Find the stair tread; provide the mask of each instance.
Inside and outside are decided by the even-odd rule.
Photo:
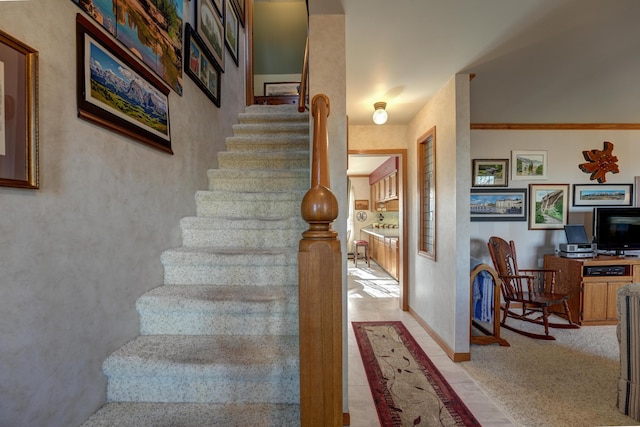
[[[164,309],[198,311],[216,310],[216,314],[238,312],[248,314],[273,310],[273,305],[286,303],[286,307],[297,311],[297,286],[273,285],[254,286],[250,285],[164,285],[153,289],[142,295],[135,304],[139,310],[154,309],[160,308]]]
[[[256,426],[275,427],[299,425],[299,404],[252,404],[230,403],[226,404],[204,403],[167,403],[145,402],[112,402],[104,406],[90,418],[83,423],[81,427],[166,427],[170,426],[191,427],[236,426]]]
[[[306,191],[299,190],[286,192],[277,192],[255,191],[257,192],[214,190],[201,190],[196,192],[196,199],[205,198],[212,198],[216,201],[224,202],[229,200],[236,201],[284,201],[297,200],[301,201],[306,193]]]
[[[305,221],[298,217],[268,218],[225,218],[203,217],[183,217],[180,221],[180,226],[185,227],[203,229],[243,230],[289,230],[297,228],[305,229],[306,225]]]
[[[208,376],[223,375],[284,375],[286,371],[296,375],[299,364],[298,355],[298,336],[248,336],[232,335],[194,336],[174,335],[146,335],[139,336],[112,353],[103,364],[103,370],[107,376],[115,373],[126,376],[133,374],[137,376],[144,375],[159,375],[165,376],[186,375],[204,375]]]

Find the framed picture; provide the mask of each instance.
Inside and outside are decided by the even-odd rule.
[[[530,200],[529,207],[529,230],[562,229],[567,225],[570,184],[529,184],[529,196]]]
[[[508,159],[474,159],[472,162],[472,171],[473,187],[504,187],[508,186]]]
[[[369,208],[369,200],[355,200],[355,210],[368,210]]]
[[[232,0],[233,7],[235,8],[238,17],[241,25],[245,28],[245,0]]]
[[[224,71],[224,49],[225,41],[224,28],[222,20],[222,16],[217,13],[213,4],[213,0],[197,0],[196,5],[196,29],[198,34],[203,41],[205,46],[210,52],[217,64],[220,71]]]
[[[182,96],[183,26],[183,1],[177,1],[163,2],[143,0],[101,0],[97,1],[77,0],[71,0],[90,16],[95,18],[95,22],[102,27],[125,46],[128,51],[135,53],[138,59],[148,67],[178,94]]]
[[[513,150],[511,156],[512,180],[538,180],[547,179],[547,151],[536,151],[520,150],[522,151]]]
[[[209,52],[204,46],[204,42],[188,23],[186,25],[186,39],[187,37],[186,51],[185,72],[209,98],[217,107],[220,107],[220,96],[221,74]]]
[[[635,205],[636,207],[640,207],[640,176],[636,176],[634,179],[635,189]]]
[[[471,221],[527,221],[527,188],[511,188],[509,189],[471,189],[470,200],[470,215]]]
[[[282,96],[299,95],[300,82],[264,82],[264,96]]]
[[[170,132],[169,109],[169,88],[158,78],[139,63],[115,41],[94,25],[82,15],[77,14],[77,97],[79,117],[172,154]]]
[[[225,13],[225,44],[230,53],[233,60],[237,67],[239,64],[238,56],[239,44],[239,30],[238,17],[237,13],[231,5],[231,0],[226,0]]]
[[[574,184],[573,189],[573,206],[631,206],[633,197],[633,184]]]
[[[213,0],[213,3],[220,17],[223,17],[223,11],[224,13],[223,5],[224,0]]]
[[[38,52],[6,33],[0,31],[0,186],[34,189],[39,189],[39,154],[38,131],[38,78],[39,56]]]

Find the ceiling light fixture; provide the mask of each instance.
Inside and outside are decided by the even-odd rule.
[[[376,124],[380,125],[385,124],[388,118],[388,114],[386,111],[386,102],[375,102],[374,105],[373,122]]]

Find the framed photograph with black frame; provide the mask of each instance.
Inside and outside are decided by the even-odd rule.
[[[236,9],[237,15],[241,24],[244,29],[245,26],[245,14],[246,16],[245,7],[245,0],[232,0],[233,7]]]
[[[470,200],[470,219],[472,222],[479,221],[527,221],[527,188],[492,189],[488,188],[486,189],[471,189]]]
[[[224,72],[225,46],[225,38],[223,21],[224,11],[219,16],[212,0],[196,0],[196,18],[195,29],[216,62],[220,71]]]
[[[220,17],[223,17],[223,13],[224,11],[223,7],[224,0],[213,0],[213,2]]]
[[[508,186],[508,169],[509,159],[473,159],[472,164],[473,187],[504,187]]]
[[[628,206],[632,206],[633,198],[633,184],[573,184],[573,206]]]
[[[39,189],[39,154],[38,131],[38,78],[39,56],[37,51],[4,32],[0,30],[0,186],[34,189]]]
[[[529,197],[530,201],[529,206],[530,211],[529,216],[529,230],[563,229],[567,223],[569,202],[569,194],[570,188],[569,184],[529,184]]]
[[[186,49],[185,72],[198,86],[217,107],[220,107],[220,96],[221,74],[209,52],[205,47],[204,42],[187,22],[186,29]]]
[[[166,152],[173,154],[171,147],[169,111],[169,87],[139,62],[115,41],[81,14],[77,14],[77,92],[78,116],[83,119],[112,130]]]
[[[225,44],[236,66],[239,66],[239,57],[238,53],[239,47],[239,30],[238,17],[237,13],[231,5],[231,0],[225,0],[226,4],[225,9]]]

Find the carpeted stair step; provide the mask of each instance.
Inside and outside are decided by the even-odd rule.
[[[226,146],[229,152],[242,151],[265,151],[269,150],[274,151],[304,151],[309,152],[309,138],[307,134],[301,136],[290,136],[286,137],[280,136],[250,137],[244,136],[230,137],[226,138]]]
[[[253,170],[231,169],[212,169],[208,171],[209,185],[209,190],[247,192],[290,192],[295,191],[306,192],[310,187],[310,178],[309,167],[301,169],[281,170]]]
[[[300,205],[305,193],[301,191],[285,193],[264,193],[258,192],[252,193],[217,191],[197,191],[196,196],[196,204],[197,216],[205,217],[238,218],[278,219],[290,217],[300,216]]]
[[[114,402],[106,405],[84,423],[80,427],[170,427],[203,427],[236,426],[291,427],[300,425],[300,409],[298,404],[245,404],[235,403],[225,404],[203,403],[188,403]]]
[[[289,137],[294,136],[306,137],[309,138],[309,124],[306,120],[305,122],[296,122],[292,123],[278,122],[241,123],[232,125],[233,132],[233,136],[257,136],[258,138],[262,138],[266,136],[279,136],[284,135]]]
[[[264,123],[286,122],[287,123],[304,123],[309,124],[309,112],[299,113],[297,108],[290,108],[292,107],[263,110],[265,109],[254,108],[254,106],[250,106],[245,109],[245,112],[239,114],[238,117],[239,123],[247,124]]]
[[[194,336],[147,335],[134,339],[109,356],[103,364],[103,371],[108,380],[107,401],[134,402],[185,402],[218,403],[299,403],[298,336],[234,336],[230,335]]]
[[[231,248],[217,247],[195,248],[181,247],[165,251],[161,256],[161,260],[164,267],[164,285],[198,285],[202,284],[225,285],[253,285],[257,286],[277,284],[286,285],[292,285],[297,284],[297,247],[291,248]]]
[[[309,168],[309,151],[304,151],[227,151],[223,152],[219,152],[217,156],[220,169],[255,169],[259,170],[270,169],[300,169]]]
[[[298,335],[298,299],[297,286],[289,286],[267,285],[263,286],[241,285],[232,286],[164,285],[151,290],[140,297],[135,305],[140,316],[141,335],[206,335],[227,334],[231,332],[235,335]]]
[[[296,246],[300,241],[302,232],[307,228],[305,222],[299,217],[292,217],[280,219],[238,219],[203,217],[186,217],[181,219],[180,224],[182,235],[183,246],[190,247],[205,247],[209,246],[224,247],[245,247],[249,248],[256,247],[289,247]]]

